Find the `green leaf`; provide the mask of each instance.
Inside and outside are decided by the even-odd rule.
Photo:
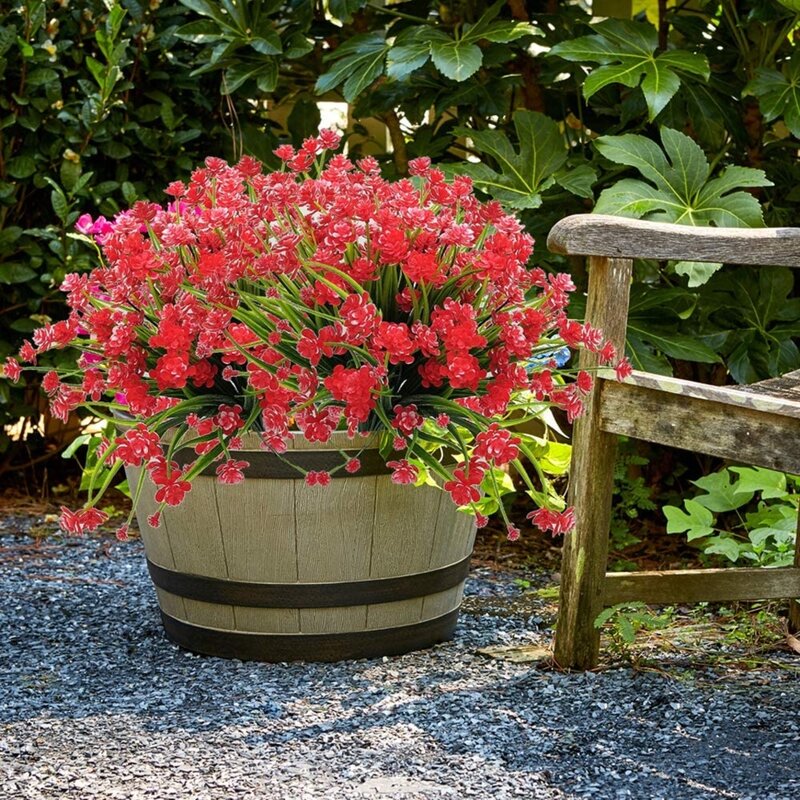
[[[473,75],[481,66],[483,59],[483,51],[476,44],[463,40],[450,40],[446,42],[435,42],[430,45],[431,56],[434,64],[441,73],[450,79],[461,82]]]
[[[456,128],[454,134],[471,138],[475,149],[493,159],[499,169],[494,169],[485,164],[459,164],[458,171],[471,176],[477,186],[511,208],[522,209],[536,208],[542,203],[541,194],[555,183],[555,175],[566,162],[567,152],[564,140],[556,122],[544,114],[528,111],[517,111],[513,118],[518,141],[519,151],[515,149],[505,134],[499,130],[475,131],[465,127]]]
[[[592,26],[597,34],[559,43],[551,48],[549,55],[558,56],[572,62],[598,62],[601,66],[591,71],[584,82],[583,93],[587,100],[608,84],[621,84],[631,88],[642,85],[650,122],[661,112],[680,87],[680,74],[691,74],[707,79],[710,73],[708,62],[704,56],[680,50],[672,50],[656,55],[659,35],[651,24],[617,19],[608,19]]]
[[[722,555],[728,558],[731,562],[736,563],[742,554],[742,548],[733,538],[727,537],[718,537],[708,546],[703,550],[707,554],[715,554]]]
[[[688,498],[684,503],[686,511],[674,506],[664,506],[663,511],[667,519],[667,533],[687,533],[688,541],[709,536],[714,533],[713,523],[714,519],[713,514],[706,508],[694,500]]]
[[[386,64],[386,73],[389,78],[395,80],[402,80],[429,61],[431,53],[431,29],[427,26],[417,26],[405,30],[395,39],[395,43],[387,53]]]
[[[6,165],[6,172],[10,177],[20,179],[28,178],[36,172],[36,162],[33,157],[26,155],[20,155],[9,160]]]
[[[688,278],[687,285],[690,288],[695,288],[706,284],[715,273],[722,267],[722,263],[684,261],[674,263],[673,268],[676,274],[683,275]]]
[[[318,78],[315,89],[318,94],[323,94],[344,83],[341,91],[346,101],[351,102],[383,73],[385,56],[390,49],[382,35],[375,33],[357,35],[349,39],[325,59],[334,62],[332,68]]]
[[[229,28],[230,24],[221,10],[218,3],[214,3],[209,0],[179,0],[181,4],[194,11],[202,16],[208,17]]]
[[[678,333],[674,329],[666,328],[660,328],[655,325],[643,326],[629,322],[628,335],[637,337],[649,343],[657,350],[671,358],[702,363],[717,363],[721,360],[715,351],[694,337]]]
[[[7,284],[23,283],[36,277],[36,272],[30,267],[24,264],[18,263],[0,263],[0,283]]]
[[[730,474],[727,469],[711,474],[691,482],[706,493],[693,498],[700,504],[711,511],[717,513],[725,512],[740,508],[750,502],[754,496],[753,492],[741,486],[740,482],[732,483]]]
[[[69,213],[69,206],[63,191],[54,188],[51,194],[51,204],[54,211],[64,225],[66,223]]]
[[[739,476],[736,486],[737,491],[748,492],[760,492],[762,499],[784,499],[787,495],[787,487],[786,474],[760,467],[734,467],[728,468]]]
[[[637,134],[600,137],[595,143],[599,152],[612,162],[635,167],[649,183],[633,179],[624,179],[602,192],[595,207],[594,212],[684,224],[753,227],[763,225],[761,207],[754,196],[736,189],[772,185],[761,170],[742,167],[727,167],[720,176],[709,180],[710,167],[702,150],[689,136],[669,128],[661,128],[662,149],[653,141]]]
[[[62,160],[59,172],[59,177],[64,188],[68,193],[72,193],[81,176],[82,168],[81,163],[66,158]]]
[[[262,55],[276,55],[282,53],[282,45],[279,35],[273,30],[269,30],[257,37],[253,38],[250,44],[252,48]]]
[[[175,32],[175,36],[181,39],[197,44],[212,44],[219,40],[223,35],[223,31],[217,23],[211,20],[197,20],[180,27]]]
[[[225,78],[222,89],[222,94],[227,95],[232,94],[248,80],[267,77],[266,85],[274,87],[277,77],[277,68],[273,59],[257,62],[242,62],[236,63],[226,69]],[[275,75],[275,81],[272,80]]]
[[[299,145],[302,140],[317,133],[320,123],[320,111],[318,105],[309,96],[303,96],[296,100],[287,120],[287,127],[295,144]]]
[[[354,13],[364,7],[366,0],[329,0],[328,7],[331,14],[334,18],[342,22],[347,23],[351,22]]]
[[[767,123],[781,116],[787,127],[796,138],[800,138],[800,57],[795,53],[794,59],[785,61],[780,72],[764,68],[756,68],[755,77],[744,87],[743,95],[754,95],[758,97],[760,109]]]
[[[556,181],[562,188],[579,197],[593,199],[592,187],[597,180],[597,174],[593,169],[586,164],[582,164],[577,167],[564,169],[560,174],[556,176]]]

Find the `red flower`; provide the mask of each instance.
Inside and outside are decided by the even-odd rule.
[[[392,482],[399,484],[411,484],[415,483],[418,477],[419,471],[417,467],[409,463],[406,459],[398,460],[388,461],[386,466],[393,470],[391,477]]]
[[[520,531],[518,527],[510,523],[509,523],[507,527],[507,539],[512,542],[517,541],[520,537]]]
[[[574,509],[569,508],[562,512],[558,512],[544,508],[540,508],[526,515],[526,518],[543,531],[551,531],[553,536],[570,532],[575,524],[575,516]]]
[[[61,506],[59,522],[60,526],[65,532],[79,535],[96,530],[100,525],[108,519],[108,514],[95,507],[89,507],[73,511],[66,507]]]
[[[444,483],[443,487],[450,495],[454,503],[459,506],[465,506],[479,501],[481,497],[481,492],[478,487],[482,481],[484,474],[472,470],[466,471],[462,466],[453,471],[453,479]]]
[[[424,423],[424,418],[418,413],[417,406],[413,404],[409,404],[408,406],[396,405],[393,410],[395,415],[392,421],[392,426],[407,436],[412,434],[414,430],[422,427]]]
[[[245,461],[238,461],[230,459],[216,467],[216,472],[219,482],[223,484],[227,484],[231,485],[240,483],[245,480],[244,469],[249,466],[249,462]]]
[[[381,322],[378,326],[377,332],[373,338],[373,346],[376,350],[381,349],[385,350],[391,364],[405,363],[410,364],[414,361],[413,353],[417,350],[417,346],[411,337],[409,327],[404,323],[393,323]]]
[[[623,381],[632,374],[632,368],[630,363],[627,358],[623,358],[615,367],[615,372],[617,380]]]
[[[162,455],[160,439],[157,433],[150,431],[144,423],[139,423],[136,427],[128,431],[123,436],[115,438],[116,448],[115,455],[122,460],[126,466],[140,466],[145,462]]]
[[[182,502],[185,496],[191,489],[191,483],[183,478],[183,473],[177,472],[159,487],[155,494],[155,500],[159,503],[165,503],[171,506],[177,506]]]
[[[474,454],[498,466],[503,465],[517,458],[519,450],[520,438],[512,436],[508,430],[501,428],[497,423],[493,423],[488,430],[477,434]]]
[[[306,473],[305,478],[305,484],[308,486],[320,485],[321,486],[329,486],[332,477],[328,471],[317,471],[311,470]]]
[[[348,459],[345,465],[345,471],[351,474],[357,473],[361,468],[361,463],[359,459],[355,457]]]
[[[13,382],[18,382],[21,376],[22,369],[18,361],[12,357],[7,357],[7,358],[4,364],[3,371],[4,376]]]

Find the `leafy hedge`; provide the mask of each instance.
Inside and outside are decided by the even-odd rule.
[[[800,199],[800,55],[797,48],[799,14],[773,0],[711,0],[659,11],[652,2],[635,19],[594,22],[578,3],[549,0],[463,0],[445,5],[429,0],[413,0],[381,6],[365,0],[168,0],[68,3],[21,0],[0,24],[0,358],[17,348],[23,336],[45,319],[62,313],[57,287],[64,272],[88,267],[90,255],[68,234],[80,212],[110,214],[139,197],[157,198],[162,187],[211,153],[234,158],[245,151],[269,162],[279,139],[301,140],[319,125],[318,99],[346,99],[357,118],[385,123],[394,148],[383,164],[387,173],[404,174],[409,158],[428,154],[447,170],[470,174],[481,191],[518,210],[540,242],[554,221],[571,212],[599,211],[692,224],[797,224]],[[735,270],[722,279],[712,265],[638,263],[628,343],[637,366],[742,382],[799,366],[800,300],[794,297],[793,277],[787,270]],[[33,412],[35,393],[14,390],[0,378],[0,424]],[[291,107],[284,127],[270,120],[266,104]],[[540,247],[537,257],[553,268],[563,267]],[[9,445],[0,433],[0,452]]]

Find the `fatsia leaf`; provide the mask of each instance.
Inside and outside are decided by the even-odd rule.
[[[707,80],[710,73],[708,62],[704,56],[681,50],[671,50],[657,55],[658,34],[651,24],[615,19],[609,19],[594,25],[595,34],[559,43],[552,47],[549,54],[574,62],[595,62],[601,65],[590,72],[583,84],[583,93],[587,100],[606,85],[617,83],[633,88],[641,85],[651,122],[661,112],[680,87],[682,74],[692,74]]]
[[[463,81],[470,77],[480,68],[483,58],[483,53],[480,47],[468,40],[451,40],[443,42],[435,42],[430,45],[431,57],[436,68],[445,76],[456,81]]]
[[[612,162],[635,167],[648,182],[634,179],[624,179],[602,192],[595,207],[594,212],[684,224],[741,227],[758,227],[763,225],[762,211],[757,199],[740,189],[772,185],[762,170],[729,165],[719,176],[709,180],[710,167],[702,150],[689,136],[668,128],[661,128],[662,150],[654,141],[636,134],[600,137],[595,143],[599,152]]]
[[[558,172],[566,162],[567,152],[563,138],[555,121],[541,113],[528,111],[518,111],[514,116],[514,123],[520,150],[515,149],[505,134],[498,130],[476,131],[464,127],[455,129],[454,134],[470,138],[475,149],[493,159],[497,165],[497,170],[485,164],[466,164],[459,166],[459,171],[472,177],[477,186],[511,208],[530,209],[538,207],[541,203],[541,193],[554,184]]]
[[[753,79],[745,87],[743,93],[755,95],[758,99],[761,112],[767,122],[782,117],[787,127],[795,137],[800,138],[800,57],[784,62],[780,71],[763,68],[758,68]]]
[[[354,13],[362,8],[365,4],[367,0],[329,0],[328,6],[332,16],[342,22],[351,22]]]
[[[318,78],[315,88],[318,94],[323,94],[344,83],[341,91],[346,101],[353,102],[360,93],[383,73],[385,56],[390,48],[382,35],[375,33],[357,35],[347,40],[326,58],[334,63],[332,68]]]

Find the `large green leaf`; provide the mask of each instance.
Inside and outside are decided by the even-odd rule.
[[[449,39],[448,41],[431,43],[430,47],[433,63],[442,74],[451,79],[459,82],[465,80],[471,76],[480,68],[483,58],[483,53],[480,47],[473,43],[462,39],[458,40]]]
[[[583,83],[583,93],[587,100],[608,84],[620,84],[633,88],[641,85],[651,121],[661,112],[680,87],[682,74],[692,74],[707,79],[710,73],[708,62],[704,56],[681,50],[671,50],[657,55],[658,34],[651,24],[609,18],[595,25],[596,34],[556,44],[550,51],[550,56],[558,56],[572,62],[595,62],[601,65],[590,72]]]
[[[755,76],[744,88],[743,93],[758,96],[760,109],[766,121],[771,121],[781,116],[787,127],[795,137],[800,138],[800,56],[792,60],[784,62],[780,71],[763,68],[757,69]]]
[[[496,169],[484,163],[459,165],[457,171],[471,176],[477,186],[511,208],[522,209],[538,208],[542,201],[542,193],[558,182],[562,182],[563,187],[582,196],[595,178],[587,166],[570,182],[568,173],[562,172],[568,155],[564,139],[556,122],[544,114],[528,111],[519,111],[513,116],[519,149],[516,150],[505,134],[499,130],[477,131],[462,127],[455,129],[454,134],[470,138],[474,149],[494,160]]]
[[[377,33],[356,35],[348,40],[326,58],[334,63],[332,68],[318,78],[315,88],[318,94],[323,94],[343,84],[342,93],[347,102],[353,102],[360,93],[384,73],[384,62],[389,46],[383,36]]]
[[[709,179],[710,167],[703,151],[689,136],[668,128],[661,128],[662,149],[652,140],[636,134],[600,137],[595,143],[598,150],[604,157],[615,163],[635,167],[648,182],[635,179],[624,179],[602,192],[595,207],[594,212],[685,224],[742,227],[758,227],[763,225],[762,211],[758,199],[740,189],[772,185],[763,171],[750,168],[729,166],[717,178]]]

